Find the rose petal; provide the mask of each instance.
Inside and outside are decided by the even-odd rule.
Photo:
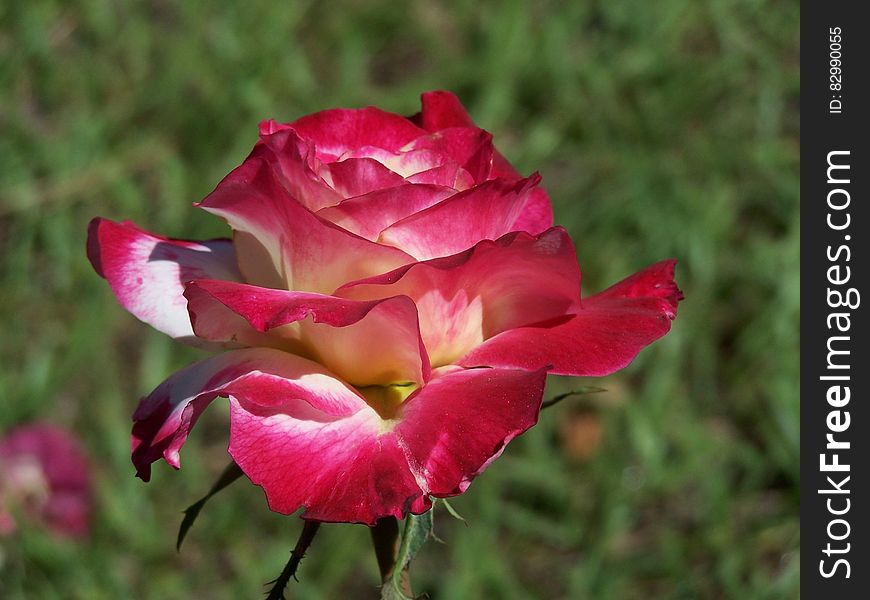
[[[553,226],[553,208],[548,195],[543,188],[537,187],[531,193],[512,227],[513,230],[525,231],[533,235],[537,234]],[[493,157],[491,174],[492,178],[501,178],[512,179],[522,177],[518,172],[497,150]]]
[[[347,230],[367,239],[375,241],[383,230],[401,219],[434,205],[455,194],[455,190],[443,186],[403,183],[402,185],[372,192],[346,200],[337,206],[325,208],[316,214],[321,217],[338,225]]]
[[[268,345],[280,347],[316,360],[334,373],[357,386],[386,385],[413,381],[421,385],[429,376],[429,361],[420,337],[416,307],[408,297],[396,297],[372,301],[357,301],[316,294],[284,291],[218,281],[201,280],[190,283],[185,292],[196,334],[215,341],[235,340],[244,342],[251,339],[260,345],[265,345],[256,335],[260,332],[272,333]]]
[[[321,167],[319,172],[322,178],[330,184],[343,199],[364,194],[374,191],[401,185],[405,182],[401,175],[395,173],[381,163],[372,158],[349,158],[341,161],[330,163]]]
[[[421,513],[431,505],[427,496],[457,495],[504,450],[506,443],[536,423],[546,374],[543,370],[534,373],[510,370],[478,369],[453,371],[435,379],[404,404],[397,420],[386,422],[365,411],[331,423],[305,423],[282,409],[276,401],[262,408],[253,397],[231,399],[232,430],[230,452],[251,480],[264,488],[272,510],[288,514],[305,505],[304,518],[323,521],[357,522],[370,525],[383,516],[404,517],[408,512]]]
[[[229,397],[231,412],[230,453],[251,481],[263,487],[272,510],[289,514],[303,506],[307,508],[303,518],[372,524],[383,516],[403,517],[407,511],[422,512],[430,506],[412,475],[406,459],[384,421],[351,388],[311,361],[275,350],[251,349],[229,352],[195,364],[172,376],[143,401],[134,417],[133,456],[140,478],[150,479],[150,464],[161,457],[177,469],[180,465],[178,453],[194,423],[210,401],[219,396]]]
[[[253,395],[242,397],[234,396],[231,400],[231,430],[230,453],[252,482],[263,487],[272,511],[289,514],[304,506],[303,518],[320,521],[364,523],[372,526],[377,519],[389,516],[403,518],[409,510],[420,514],[432,505],[423,494],[393,433],[384,427],[384,421],[372,410],[362,410],[350,417],[329,422],[302,420],[278,403],[264,410]]]
[[[395,432],[420,487],[427,493],[437,497],[457,495],[465,491],[472,479],[483,471],[504,449],[508,442],[534,425],[538,418],[546,375],[545,369],[532,372],[516,370],[484,369],[453,370],[433,379],[417,394],[408,399],[402,407]]]
[[[322,167],[320,161],[316,159],[313,142],[303,140],[291,129],[282,127],[273,121],[267,121],[260,124],[260,136],[261,142],[251,155],[269,161],[281,182],[291,195],[312,212],[328,206],[337,204],[345,197],[322,178],[319,172]]]
[[[393,172],[404,178],[442,165],[449,158],[442,153],[426,147],[415,147],[416,140],[399,152],[391,152],[382,148],[368,145],[350,150],[339,158],[339,162],[348,159],[357,158],[369,158],[375,160]]]
[[[324,162],[332,162],[348,151],[367,146],[373,146],[393,152],[399,152],[406,144],[426,133],[408,120],[398,115],[373,107],[357,109],[334,109],[322,111],[300,118],[289,125],[303,139],[312,141],[315,145],[318,158]]]
[[[103,218],[95,218],[89,225],[87,248],[89,258],[96,272],[107,280],[121,305],[136,317],[168,335],[195,346],[210,346],[194,336],[183,294],[184,285],[192,279],[203,278],[238,281],[242,278],[237,267],[232,243],[228,240],[213,240],[201,242],[169,239],[146,232],[130,222],[117,223]]]
[[[542,188],[536,188],[530,194],[519,216],[512,226],[513,230],[525,231],[533,235],[537,234],[548,229],[553,226],[553,209],[548,196]]]
[[[448,157],[461,166],[472,176],[475,183],[482,183],[490,178],[494,151],[491,134],[476,127],[451,127],[430,135],[416,139],[407,147],[409,150],[430,149]]]
[[[475,184],[474,178],[465,169],[458,167],[455,163],[451,162],[440,166],[415,174],[405,179],[408,183],[429,184],[452,188],[454,192],[466,190]]]
[[[603,376],[627,366],[641,349],[667,333],[676,314],[677,305],[683,296],[673,280],[675,261],[669,260],[655,264],[600,293],[583,300],[580,310],[566,321],[508,330],[492,338],[470,352],[458,362],[466,367],[483,365],[532,369],[552,364],[552,373],[566,375],[589,376]]]
[[[421,94],[422,107],[421,112],[411,118],[413,122],[429,132],[436,132],[456,127],[465,128],[476,126],[456,95],[447,91],[434,91]],[[529,198],[526,205],[511,230],[521,230],[535,235],[553,226],[553,215],[552,206],[544,189],[537,189]],[[520,177],[519,173],[500,152],[494,151],[492,158],[492,167],[489,177],[515,179]]]
[[[401,249],[420,260],[446,256],[465,250],[484,239],[494,240],[511,231],[511,227],[517,219],[531,192],[540,180],[539,176],[535,175],[527,179],[513,182],[502,180],[491,180],[450,197],[442,202],[412,215],[390,226],[381,233],[378,241]]]
[[[474,122],[458,98],[453,92],[439,90],[422,93],[421,98],[422,111],[409,119],[427,131],[434,132],[453,127],[476,127]]]
[[[348,284],[337,290],[337,294],[362,301],[397,295],[405,295],[413,299],[418,308],[423,339],[433,365],[449,364],[489,338],[505,330],[548,320],[574,312],[579,305],[580,289],[580,274],[573,245],[567,233],[561,228],[555,228],[535,238],[520,232],[511,233],[495,241],[481,242],[468,251],[450,257],[440,258],[405,266],[386,274]]]
[[[249,283],[269,287],[328,293],[346,282],[384,272],[412,261],[411,257],[398,249],[377,244],[348,232],[315,215],[292,198],[279,182],[269,164],[261,158],[251,158],[229,174],[199,206],[226,219],[236,232],[235,246],[241,271]]]
[[[280,404],[283,411],[307,422],[328,423],[369,409],[363,399],[318,364],[298,356],[272,349],[260,348],[229,351],[193,364],[171,376],[141,401],[133,416],[132,455],[138,476],[148,482],[152,463],[162,457],[174,468],[180,468],[179,451],[196,421],[208,404],[218,396],[256,397],[259,402]]]

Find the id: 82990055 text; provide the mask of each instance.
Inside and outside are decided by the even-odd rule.
[[[828,110],[829,114],[841,114],[843,107],[843,58],[842,43],[843,39],[842,28],[838,26],[829,28],[829,88],[831,96],[829,103]]]

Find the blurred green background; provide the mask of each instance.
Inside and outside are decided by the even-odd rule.
[[[416,113],[420,91],[453,89],[521,172],[541,171],[560,222],[576,240],[586,290],[595,291],[660,258],[679,258],[678,280],[686,295],[671,334],[649,348],[626,370],[603,380],[551,380],[547,396],[581,385],[602,385],[608,392],[565,402],[549,411],[453,504],[470,524],[468,528],[439,511],[435,529],[445,544],[428,543],[413,568],[415,587],[437,599],[797,598],[799,594],[799,177],[799,4],[773,0],[519,2],[246,2],[235,6],[204,2],[11,1],[0,4],[0,430],[33,419],[48,419],[74,429],[95,461],[98,506],[89,542],[58,542],[32,526],[1,542],[0,597],[13,599],[256,598],[282,567],[302,525],[298,519],[269,513],[259,489],[240,481],[206,507],[180,554],[173,547],[182,509],[202,494],[226,462],[226,403],[215,403],[186,445],[182,472],[158,464],[151,484],[135,480],[129,457],[130,415],[138,399],[170,373],[200,356],[141,324],[121,309],[84,257],[85,224],[95,215],[132,219],[147,229],[178,237],[225,236],[223,223],[192,208],[252,148],[260,119],[290,120],[325,107],[376,105],[399,113]],[[364,526],[323,526],[288,597],[318,599],[376,597],[377,569]]]

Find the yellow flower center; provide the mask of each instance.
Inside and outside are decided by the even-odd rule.
[[[373,385],[356,388],[366,401],[383,419],[388,420],[392,419],[396,414],[401,405],[419,386],[413,382],[400,383],[385,385]]]

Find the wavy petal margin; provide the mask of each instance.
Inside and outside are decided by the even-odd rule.
[[[528,369],[551,365],[553,374],[581,376],[604,376],[627,366],[643,348],[667,333],[676,314],[678,302],[684,297],[673,279],[676,260],[667,260],[655,264],[631,276],[600,293],[582,300],[580,310],[564,319],[531,327],[523,327],[506,331],[488,340],[470,352],[459,361],[461,365],[469,367],[482,365]]]
[[[429,360],[420,335],[416,305],[408,297],[397,296],[369,301],[359,301],[318,294],[285,291],[219,281],[198,280],[189,284],[185,292],[195,332],[207,339],[220,342],[252,340],[256,345],[270,345],[312,358],[339,376],[357,386],[382,385],[411,382],[421,385],[428,379],[430,371]],[[264,336],[269,336],[268,343],[264,343]]]
[[[446,369],[406,401],[394,419],[384,420],[351,388],[312,361],[272,349],[249,349],[230,352],[194,364],[169,378],[141,403],[136,413],[132,441],[133,457],[139,476],[148,481],[151,463],[162,457],[173,467],[180,468],[179,451],[204,408],[218,396],[229,397],[231,427],[229,452],[251,481],[263,488],[271,509],[288,515],[304,506],[303,518],[321,521],[352,522],[373,525],[378,518],[424,512],[431,506],[430,498],[457,495],[502,452],[508,442],[537,422],[546,373],[499,369]]]
[[[573,244],[564,229],[554,228],[534,237],[522,232],[513,232],[493,241],[482,241],[469,250],[452,256],[411,264],[385,274],[348,284],[335,293],[350,298],[370,300],[399,294],[409,296],[418,307],[422,337],[435,366],[450,364],[484,341],[506,330],[550,320],[575,312],[580,307],[580,273]]]

